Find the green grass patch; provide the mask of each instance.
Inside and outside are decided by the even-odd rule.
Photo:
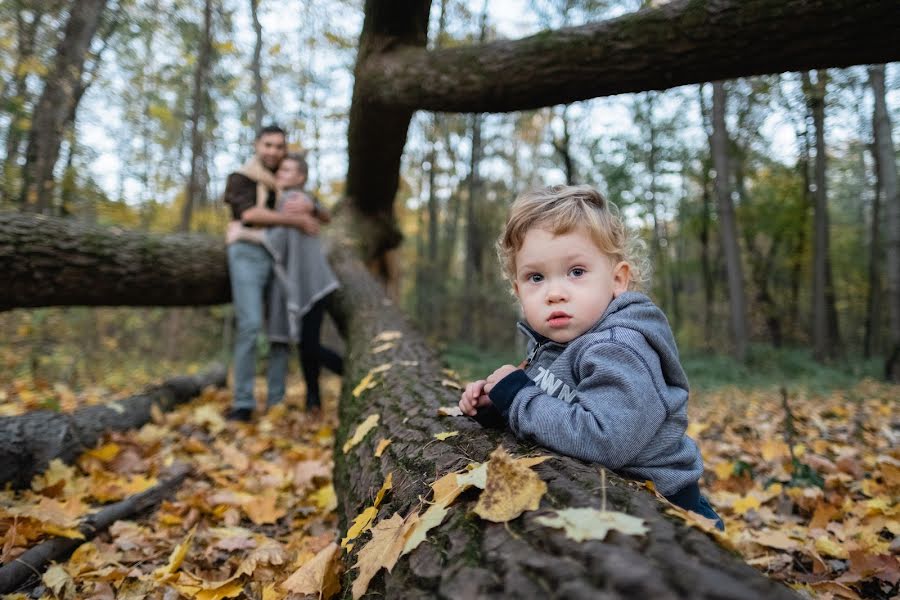
[[[823,393],[836,389],[850,388],[863,378],[879,379],[883,368],[882,358],[864,359],[860,356],[844,358],[827,365],[816,362],[813,358],[811,350],[804,348],[776,348],[765,345],[752,345],[746,363],[742,364],[729,356],[687,351],[682,354],[682,363],[693,389],[711,390],[727,386],[734,386],[742,388],[765,388],[783,385],[804,387],[815,393]]]

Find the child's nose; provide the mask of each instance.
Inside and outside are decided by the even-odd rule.
[[[549,286],[547,294],[547,303],[555,303],[560,302],[566,300],[567,296],[564,289],[558,285],[553,286]]]

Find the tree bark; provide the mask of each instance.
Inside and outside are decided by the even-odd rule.
[[[743,270],[741,259],[737,226],[729,181],[728,136],[725,123],[726,97],[723,82],[714,82],[713,87],[712,123],[713,129],[711,141],[713,160],[716,172],[715,184],[718,206],[720,237],[727,269],[732,339],[732,349],[735,357],[740,361],[746,360],[748,336]]]
[[[22,202],[32,209],[42,212],[48,210],[52,204],[54,182],[53,171],[56,164],[67,119],[77,105],[85,61],[89,53],[90,45],[99,25],[107,0],[78,0],[69,7],[69,18],[55,55],[54,64],[46,77],[43,91],[34,109],[32,123],[26,153],[26,162],[23,179]]]
[[[811,82],[808,73],[803,74],[804,85],[813,118],[816,154],[814,166],[814,180],[815,184],[814,201],[812,315],[813,350],[816,360],[823,362],[833,357],[836,349],[837,333],[833,323],[834,303],[829,255],[830,237],[827,196],[826,165],[827,161],[824,134],[825,112],[826,73],[819,70],[815,84]]]
[[[28,585],[33,576],[39,575],[50,562],[63,562],[82,544],[92,539],[119,520],[131,519],[157,506],[176,491],[191,472],[191,468],[184,464],[176,464],[164,474],[160,483],[140,493],[105,507],[84,519],[78,529],[84,537],[80,539],[53,537],[33,547],[13,561],[0,566],[0,594],[12,593]]]
[[[0,271],[0,309],[62,305],[113,306],[175,306],[220,304],[230,302],[230,291],[224,242],[220,239],[197,234],[181,234],[158,236],[115,228],[105,228],[79,221],[36,215],[14,214],[0,215],[0,261],[5,266]]]
[[[603,542],[573,543],[559,531],[540,526],[534,518],[552,508],[600,506],[599,467],[540,450],[554,457],[535,469],[550,488],[539,509],[507,524],[491,524],[471,515],[473,495],[462,496],[452,507],[445,523],[430,532],[426,541],[409,555],[401,558],[391,573],[378,574],[369,587],[369,596],[393,598],[623,598],[798,598],[791,590],[764,577],[698,530],[685,526],[680,520],[664,514],[664,505],[639,485],[614,477],[609,478],[608,501],[612,508],[646,519],[650,531],[644,539],[612,534]],[[520,455],[537,451],[533,445],[517,442],[510,434],[482,428],[466,417],[437,417],[437,407],[456,404],[460,391],[443,386],[440,365],[422,338],[355,258],[333,254],[333,265],[343,285],[339,309],[347,320],[349,334],[346,382],[340,404],[340,425],[336,435],[335,480],[343,529],[370,501],[388,474],[393,473],[393,487],[380,507],[378,520],[418,508],[428,496],[430,482],[473,461],[484,461],[499,443]],[[380,414],[379,426],[346,454],[339,451],[360,422],[370,414]],[[376,377],[377,387],[356,397],[350,391],[373,366],[387,363],[393,366]],[[373,338],[385,330],[403,333],[391,350],[373,354]],[[379,460],[374,455],[374,447],[383,438],[394,440]],[[358,539],[346,563],[353,565],[367,539]],[[442,442],[433,438],[436,433],[455,430],[461,433]],[[345,590],[358,571],[352,569],[345,578]]]
[[[900,192],[889,113],[886,106],[884,78],[885,70],[884,65],[869,68],[870,82],[872,86],[875,103],[873,118],[873,128],[876,132],[878,177],[885,201],[887,240],[886,258],[890,341],[888,352],[889,357],[885,370],[886,377],[895,382],[900,382]]]
[[[104,432],[125,430],[139,427],[150,420],[153,404],[165,411],[198,395],[208,386],[225,387],[227,370],[219,364],[201,375],[176,377],[143,393],[113,403],[83,407],[70,414],[47,411],[34,411],[18,416],[0,418],[0,487],[10,484],[15,488],[27,487],[35,475],[42,472],[55,457],[67,462],[75,460],[80,454],[94,446]]]
[[[674,0],[656,8],[649,8],[606,21],[547,31],[523,39],[428,52],[418,48],[395,46],[392,51],[374,54],[357,73],[357,89],[372,102],[397,108],[458,112],[503,112],[528,109],[629,92],[666,89],[686,84],[821,67],[886,62],[900,58],[900,48],[891,41],[900,26],[900,16],[892,3],[881,0],[817,0],[813,1],[755,0]]]
[[[422,48],[426,45],[430,0],[396,0],[389,2],[366,0],[364,25],[359,40],[354,87],[348,125],[348,152],[347,197],[364,225],[360,232],[362,244],[360,248],[366,260],[380,262],[387,251],[398,246],[402,236],[395,222],[393,202],[398,187],[400,162],[413,109],[406,107],[399,108],[379,102],[362,85],[361,73],[369,62],[400,47]],[[388,273],[392,270],[389,264],[375,264],[373,270]]]
[[[262,27],[258,17],[259,0],[250,0],[250,5],[252,21],[255,36],[255,40],[253,56],[251,64],[251,70],[253,75],[254,105],[254,135],[258,133],[261,129],[264,116],[263,83],[261,71],[261,59],[263,40],[263,36]]]
[[[181,219],[180,230],[185,232],[190,230],[193,207],[204,201],[207,177],[205,165],[205,121],[204,116],[207,112],[209,94],[208,89],[212,55],[212,0],[205,0],[204,4],[202,37],[200,41],[200,48],[194,73],[191,118],[191,167]]]

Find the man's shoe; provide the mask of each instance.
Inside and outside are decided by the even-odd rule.
[[[246,408],[234,408],[227,414],[227,419],[231,421],[249,422],[251,421],[253,412],[252,409]]]

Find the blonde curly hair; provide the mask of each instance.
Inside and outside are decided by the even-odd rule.
[[[497,240],[497,251],[504,277],[511,282],[515,281],[515,256],[522,246],[526,233],[536,227],[544,229],[555,235],[563,235],[581,227],[586,228],[597,247],[616,263],[624,261],[629,265],[630,277],[628,289],[641,289],[649,277],[649,263],[645,256],[644,243],[640,240],[630,236],[615,204],[606,200],[600,192],[588,185],[557,185],[524,193],[515,200],[510,209],[510,214],[505,229]]]

